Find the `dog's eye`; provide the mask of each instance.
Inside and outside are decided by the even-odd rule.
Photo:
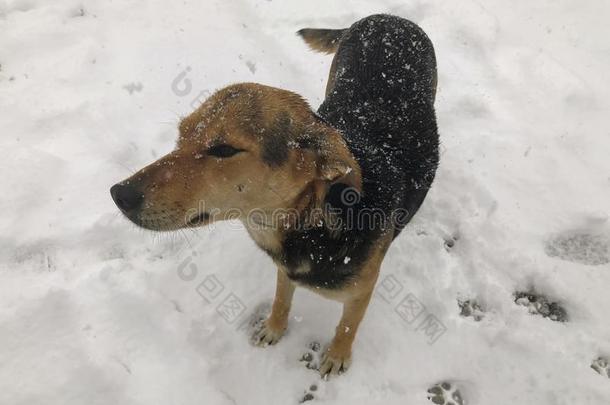
[[[244,151],[239,149],[235,148],[230,145],[226,144],[221,144],[212,147],[208,149],[207,154],[211,156],[222,158],[226,158],[231,157],[238,153]]]

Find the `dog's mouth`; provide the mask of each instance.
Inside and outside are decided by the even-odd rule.
[[[210,217],[210,214],[206,212],[203,212],[196,215],[188,220],[187,223],[190,226],[199,226],[204,224],[209,221]]]

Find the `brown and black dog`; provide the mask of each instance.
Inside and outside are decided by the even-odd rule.
[[[323,103],[315,113],[297,93],[253,83],[234,84],[218,91],[180,123],[177,145],[173,151],[110,189],[112,197],[125,216],[143,228],[160,231],[202,226],[225,218],[240,219],[257,245],[270,255],[277,266],[277,288],[271,314],[254,336],[255,342],[262,345],[276,343],[285,332],[295,286],[302,286],[343,304],[343,315],[320,365],[321,375],[344,372],[350,364],[352,343],[372,295],[382,261],[390,244],[421,205],[433,180],[438,162],[438,136],[434,108],[436,85],[436,64],[433,46],[424,32],[414,23],[395,16],[372,15],[343,30],[305,29],[298,32],[314,50],[335,54]]]

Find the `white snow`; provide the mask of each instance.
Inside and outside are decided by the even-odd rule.
[[[610,53],[608,20],[610,3],[602,1],[427,1],[184,1],[0,0],[0,160],[2,197],[0,205],[0,404],[296,404],[315,382],[314,404],[427,404],[426,389],[441,381],[455,382],[468,404],[609,404],[610,381],[589,367],[596,358],[610,356],[610,266],[609,262],[610,153]],[[322,100],[331,57],[310,52],[293,32],[305,26],[339,28],[375,12],[390,12],[420,23],[435,44],[439,68],[437,111],[442,142],[441,165],[431,193],[414,220],[394,243],[382,267],[380,286],[357,336],[352,367],[347,374],[325,382],[298,361],[311,341],[329,342],[340,314],[340,305],[304,291],[297,292],[287,335],[275,346],[264,349],[251,347],[243,322],[274,296],[274,266],[237,224],[229,223],[198,231],[161,236],[136,229],[121,217],[109,196],[108,187],[172,149],[179,119],[216,89],[235,82],[253,81],[297,91],[317,107]],[[569,322],[553,322],[515,304],[513,292],[533,289],[565,307]],[[458,299],[476,299],[486,313],[480,322],[459,316]],[[412,320],[405,304],[418,307],[422,316]],[[556,240],[576,240],[567,251]]]

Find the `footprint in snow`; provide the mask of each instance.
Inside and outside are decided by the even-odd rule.
[[[607,358],[601,357],[598,358],[592,362],[591,367],[593,369],[599,374],[608,378],[610,378],[610,363]]]
[[[459,236],[458,234],[454,234],[454,235],[444,238],[444,246],[445,250],[449,252],[455,245],[459,238]]]
[[[308,344],[307,351],[300,357],[300,362],[305,363],[306,368],[313,370],[318,370],[320,362],[321,356],[321,346],[319,342],[313,341]],[[301,398],[299,402],[302,403],[314,400],[319,388],[317,384],[311,384]]]
[[[594,234],[583,232],[567,232],[554,236],[546,241],[544,249],[548,257],[555,257],[567,261],[588,265],[600,265],[610,263],[610,237],[600,234]]]
[[[302,355],[300,361],[303,362],[308,369],[318,370],[320,362],[321,356],[321,347],[320,343],[314,341],[309,343],[307,351]]]
[[[465,405],[462,395],[456,385],[448,382],[442,382],[436,384],[428,389],[428,399],[435,404],[440,405]]]
[[[86,14],[86,12],[84,8],[82,7],[77,7],[77,8],[72,10],[69,15],[71,17],[84,17]]]
[[[135,92],[141,92],[143,88],[143,87],[142,83],[138,82],[138,83],[131,82],[133,83],[128,83],[123,86],[122,88],[127,91],[131,95]]]
[[[304,396],[300,399],[299,403],[303,403],[309,401],[311,401],[315,399],[315,394],[318,390],[318,388],[317,384],[311,384],[309,388],[303,395]]]
[[[554,321],[561,322],[567,322],[567,312],[561,305],[556,302],[552,302],[544,296],[533,292],[515,292],[515,303],[528,308],[529,313],[536,314]]]
[[[458,305],[460,309],[460,316],[465,317],[471,317],[477,322],[481,321],[484,316],[484,311],[476,300],[462,300],[458,299]]]

